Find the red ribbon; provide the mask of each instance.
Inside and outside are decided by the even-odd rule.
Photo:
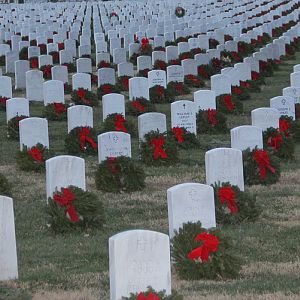
[[[258,72],[252,71],[251,74],[251,79],[255,81],[259,79],[260,79],[260,74]]]
[[[284,119],[280,119],[279,122],[279,130],[280,132],[285,134],[285,136],[288,136],[289,134],[290,122]]]
[[[183,83],[176,83],[174,87],[176,92],[181,94],[182,92],[183,94]]]
[[[75,194],[68,188],[62,188],[62,193],[59,195],[57,194],[53,196],[53,200],[58,203],[60,207],[66,207],[65,212],[65,214],[69,213],[68,214],[72,222],[77,222],[80,220],[76,211],[75,207],[72,203],[75,199]]]
[[[62,42],[63,43],[58,43],[58,48],[59,50],[63,50],[64,48],[64,43]]]
[[[111,86],[109,84],[106,84],[102,85],[102,90],[104,94],[108,94],[111,93]]]
[[[220,242],[218,238],[214,235],[205,232],[202,233],[196,236],[195,241],[201,241],[203,242],[202,246],[199,247],[193,250],[188,254],[188,258],[192,260],[197,260],[201,259],[203,263],[208,261],[210,253],[213,252],[213,253],[217,251]]]
[[[208,78],[209,76],[205,68],[206,67],[200,66],[198,68],[198,74],[204,78]]]
[[[35,57],[31,59],[31,68],[38,68],[38,59]]]
[[[224,186],[226,187],[221,187],[218,192],[218,196],[222,204],[226,202],[227,202],[227,205],[232,214],[236,214],[238,211],[238,207],[236,203],[236,194],[234,190],[229,186]]]
[[[275,149],[276,150],[280,149],[281,145],[283,141],[282,135],[281,134],[277,134],[277,135],[272,137],[272,136],[268,138],[267,145]]]
[[[259,166],[260,176],[260,180],[264,180],[266,176],[266,170],[268,169],[273,173],[277,172],[276,171],[276,169],[270,165],[270,160],[268,152],[264,150],[256,150],[253,155],[255,161]]]
[[[149,39],[145,38],[144,37],[141,41],[141,49],[142,51],[147,49],[149,46]]]
[[[179,144],[183,143],[184,141],[184,136],[183,138],[184,132],[184,130],[182,128],[178,127],[174,127],[173,126],[172,131],[175,136],[175,137]]]
[[[46,65],[48,66],[45,66],[43,70],[43,74],[45,77],[49,77],[51,74],[51,70],[52,66],[50,65]]]
[[[243,93],[242,89],[241,89],[238,87],[233,87],[232,90],[233,93],[237,95],[241,95]]]
[[[39,149],[35,147],[34,147],[27,151],[27,152],[32,158],[34,160],[40,163],[42,163],[43,162],[42,151]]]
[[[232,112],[234,110],[235,106],[233,102],[232,103],[232,99],[231,95],[225,95],[223,98],[225,106],[227,107],[230,112]]]
[[[139,293],[136,299],[137,300],[161,300],[161,298],[157,295],[154,293],[150,292],[147,296],[143,293],[141,293],[143,292]]]
[[[91,133],[89,128],[88,127],[84,127],[80,129],[80,138],[79,136],[80,143],[80,147],[82,151],[85,149],[87,143],[90,143],[93,149],[96,149],[97,147],[97,143],[93,142],[95,141],[91,138]]]
[[[217,115],[217,111],[213,109],[208,109],[207,114],[208,121],[212,126],[216,126],[218,122],[217,121],[216,117]]]
[[[250,84],[249,83],[244,81],[240,81],[240,85],[245,88],[249,89],[250,88]]]
[[[164,87],[160,86],[156,86],[155,91],[159,96],[163,96],[165,91]]]
[[[77,95],[81,100],[82,102],[87,104],[91,104],[91,101],[88,99],[86,99],[87,91],[83,89],[78,89],[77,91]]]
[[[167,153],[161,148],[165,145],[165,138],[166,137],[162,136],[158,138],[153,138],[151,139],[150,144],[154,147],[154,151],[153,155],[155,160],[159,159],[160,156],[163,159],[168,158],[168,157]]]
[[[117,165],[117,158],[115,157],[109,157],[107,161],[108,163],[108,165],[112,173],[117,173],[119,171]]]
[[[166,70],[167,65],[166,64],[164,61],[160,60],[157,61],[158,67],[158,68],[162,70]]]
[[[136,108],[138,111],[143,112],[146,110],[145,106],[144,106],[138,101],[132,101],[131,103],[132,107]]]
[[[117,114],[115,118],[115,130],[118,131],[127,132],[127,130],[125,126],[124,127],[124,123],[126,122],[125,118],[120,114]]]
[[[109,63],[105,61],[101,61],[98,65],[98,68],[106,68],[110,67],[110,64]]]
[[[59,116],[67,111],[67,110],[64,104],[60,103],[58,103],[54,102],[53,105],[54,108],[57,116]]]
[[[186,79],[197,85],[198,85],[200,84],[200,80],[194,75],[188,74],[190,75],[186,75]]]

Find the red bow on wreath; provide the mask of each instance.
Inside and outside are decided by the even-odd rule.
[[[103,92],[104,94],[108,94],[111,93],[111,86],[108,84],[104,84],[102,87]]]
[[[65,113],[67,109],[66,108],[64,104],[62,103],[55,103],[54,101],[53,106],[55,110],[56,115],[59,116],[64,113]]]
[[[35,57],[31,59],[31,68],[38,68],[38,59]]]
[[[259,79],[260,79],[260,74],[258,72],[252,71],[251,74],[251,79],[255,81]]]
[[[154,151],[153,156],[155,160],[159,159],[160,156],[163,159],[168,158],[168,157],[167,153],[161,148],[165,145],[165,138],[166,137],[162,136],[158,138],[152,138],[150,142],[150,144],[154,147]]]
[[[229,186],[224,186],[226,187],[221,187],[218,192],[218,196],[220,200],[221,203],[227,202],[228,209],[229,209],[232,214],[236,214],[238,211],[238,207],[236,201],[236,195],[234,190]]]
[[[34,160],[40,163],[42,163],[43,162],[42,151],[39,149],[35,147],[34,147],[27,151],[27,152],[32,158]]]
[[[131,103],[132,107],[136,108],[138,111],[143,112],[144,112],[146,108],[138,101],[132,101]]]
[[[56,194],[56,195],[53,196],[53,200],[58,203],[60,207],[66,207],[65,212],[65,214],[68,214],[72,222],[77,222],[80,220],[76,211],[75,207],[72,203],[75,199],[75,194],[68,188],[63,188],[62,191],[61,195]]]
[[[86,99],[87,91],[83,89],[79,89],[78,91],[77,89],[77,96],[79,97],[81,101],[87,104],[91,104],[91,101],[88,99]]]
[[[80,148],[82,151],[86,148],[86,144],[89,143],[90,143],[93,149],[96,149],[97,147],[97,143],[95,143],[91,136],[91,133],[89,129],[90,128],[84,127],[80,129],[80,138],[79,136],[80,144]]]
[[[241,88],[237,87],[233,87],[232,90],[233,93],[237,95],[241,95],[243,92]]]
[[[51,70],[52,66],[48,65],[44,67],[43,74],[45,77],[49,77],[51,74]]]
[[[149,45],[149,39],[145,38],[144,37],[141,41],[141,48],[142,50],[146,49]]]
[[[186,75],[186,79],[191,81],[193,83],[197,85],[201,84],[200,83],[200,81],[195,75],[189,74],[190,75]]]
[[[117,173],[119,171],[117,165],[117,158],[115,157],[109,157],[107,161],[108,163],[108,165],[112,173]]]
[[[233,102],[232,103],[232,99],[231,95],[225,95],[223,99],[224,101],[224,103],[228,110],[231,112],[234,110],[235,106]]]
[[[213,127],[217,125],[217,123],[218,123],[216,118],[217,114],[217,111],[214,109],[208,109],[207,114],[208,121]]]
[[[155,91],[158,95],[162,97],[164,94],[165,90],[163,86],[156,86]]]
[[[181,128],[179,127],[173,127],[172,130],[173,134],[174,134],[176,139],[179,144],[183,143],[184,141],[184,136],[183,138],[184,132],[185,131]]]
[[[136,299],[137,300],[161,300],[161,298],[157,295],[154,293],[150,292],[147,296],[143,293],[141,293],[143,292],[139,293]]]
[[[277,135],[272,137],[272,136],[268,138],[267,143],[267,145],[275,149],[276,150],[280,149],[281,145],[283,141],[283,139],[282,135],[278,133]]]
[[[276,169],[270,165],[270,160],[268,152],[264,150],[256,150],[253,155],[255,161],[259,166],[260,176],[260,180],[264,180],[266,176],[266,169],[268,169],[273,173],[277,172],[276,171]]]
[[[240,85],[245,88],[249,89],[250,88],[250,84],[249,83],[244,81],[240,81]]]
[[[120,114],[117,114],[115,118],[115,130],[118,131],[127,132],[127,130],[125,126],[124,127],[124,123],[126,122],[125,118]]]
[[[195,241],[201,241],[203,242],[202,246],[199,247],[193,250],[188,254],[188,258],[192,260],[196,260],[201,259],[202,262],[207,262],[209,258],[210,253],[212,252],[216,252],[218,250],[219,242],[220,244],[218,237],[215,236],[206,232],[204,232],[196,236]]]
[[[182,94],[183,92],[183,86],[184,88],[183,83],[176,83],[174,86],[175,91],[178,93]]]
[[[129,88],[129,77],[125,76],[124,78],[123,76],[122,82],[124,89],[128,90]]]
[[[288,136],[289,134],[290,122],[284,119],[280,119],[279,122],[279,130],[280,132],[285,134],[285,136]]]

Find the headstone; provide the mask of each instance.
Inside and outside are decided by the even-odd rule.
[[[102,98],[102,99],[103,119],[104,121],[109,114],[116,114],[114,113],[122,114],[125,118],[125,99],[124,95],[115,93],[111,93],[111,94],[104,95]]]
[[[296,104],[300,103],[300,86],[299,88],[295,87],[287,87],[282,90],[282,92],[283,96],[288,97],[292,97],[294,99],[294,103]]]
[[[211,76],[211,90],[215,92],[216,96],[218,96],[224,94],[231,94],[231,79],[226,75],[216,74],[218,75],[215,75]]]
[[[93,108],[89,106],[81,105],[76,105],[68,108],[67,112],[68,126],[68,133],[73,129],[77,127],[89,127],[93,128]]]
[[[130,230],[112,236],[109,240],[109,262],[110,284],[110,300],[122,299],[122,297],[129,297],[131,293],[138,293],[146,291],[149,285],[157,291],[165,290],[167,295],[171,295],[171,277],[170,254],[170,249],[169,236],[158,232],[143,230]]]
[[[118,77],[122,76],[126,76],[133,77],[134,75],[134,67],[132,63],[122,62],[124,63],[120,63],[117,65]]]
[[[0,96],[2,97],[11,98],[12,96],[12,81],[10,77],[8,76],[0,76]]]
[[[39,68],[43,67],[41,66],[49,65],[53,65],[53,59],[51,55],[40,55],[38,58],[39,64]]]
[[[14,216],[13,199],[5,196],[0,196],[0,254],[0,281],[13,280],[18,278],[17,250],[16,249],[15,225]]]
[[[184,70],[182,66],[176,65],[172,65],[167,67],[167,83],[172,82],[184,82]]]
[[[54,80],[58,80],[64,83],[68,83],[68,70],[67,66],[53,66],[51,69],[51,73],[53,81]]]
[[[171,126],[172,128],[177,127],[183,127],[189,132],[195,134],[197,134],[196,123],[196,106],[194,102],[192,101],[184,100],[181,100],[171,103]]]
[[[140,98],[142,97],[148,100],[149,100],[149,90],[148,79],[143,77],[135,77],[129,79],[129,100],[133,100],[136,98]]]
[[[9,51],[11,52],[7,52],[5,57],[5,61],[6,73],[14,73],[15,71],[15,63],[18,59],[19,61],[19,52],[17,51]]]
[[[166,88],[166,72],[162,70],[153,70],[148,72],[148,76],[149,88],[150,88],[157,85],[161,86],[165,88]]]
[[[281,116],[285,116],[292,117],[294,121],[295,119],[295,103],[293,98],[292,97],[282,96],[278,96],[271,99],[270,100],[270,107],[278,110]]]
[[[27,118],[20,121],[19,123],[20,145],[20,149],[22,152],[23,146],[28,146],[26,147],[30,148],[34,146],[39,143],[43,145],[48,148],[49,148],[48,122],[45,118],[32,117],[31,118]]]
[[[6,101],[6,116],[7,122],[11,119],[17,116],[29,116],[29,102],[27,99],[23,98],[12,98]]]
[[[104,160],[110,157],[115,157],[124,156],[131,157],[131,139],[130,134],[122,132],[116,131],[110,131],[112,132],[108,132],[98,135],[98,155],[99,163],[100,163]]]
[[[184,183],[172,187],[167,190],[168,209],[169,231],[170,238],[173,238],[175,229],[177,231],[182,227],[184,223],[192,222],[195,223],[200,221],[203,228],[209,229],[210,228],[216,227],[215,207],[214,198],[214,191],[212,187],[208,185],[197,183]]]
[[[78,73],[92,73],[92,62],[90,58],[80,58],[76,60],[77,72]]]
[[[300,72],[293,72],[295,73],[291,73],[290,78],[291,83],[291,87],[300,87]]]
[[[215,92],[210,90],[200,90],[196,92],[194,92],[194,101],[196,105],[196,110],[198,113],[200,109],[201,110],[216,109],[216,99]]]
[[[85,174],[85,163],[84,159],[74,156],[65,155],[61,155],[48,159],[46,162],[46,184],[47,200],[50,196],[50,199],[56,191],[60,191],[60,189],[70,186],[70,185],[78,187],[84,190],[86,189]]]
[[[26,72],[26,98],[30,101],[43,101],[43,83],[44,79],[43,78],[43,72],[38,70],[31,70]]]
[[[231,137],[231,147],[243,151],[249,148],[252,150],[256,147],[259,149],[263,149],[263,133],[261,128],[255,126],[247,125],[236,127],[230,130]]]
[[[29,61],[25,60],[17,60],[15,63],[15,89],[25,89],[26,87],[26,72],[30,70],[30,68]]]
[[[62,81],[56,80],[50,80],[44,83],[43,84],[43,94],[44,104],[45,106],[51,103],[55,103],[53,102],[60,103],[64,103],[64,85]]]
[[[101,68],[97,70],[98,74],[98,87],[104,84],[109,84],[114,85],[116,84],[115,71],[113,68]]]
[[[277,129],[275,128],[279,128],[279,122],[280,114],[278,110],[274,108],[259,108],[251,111],[251,113],[252,125],[260,128],[264,131],[271,127]]]
[[[79,89],[80,88],[86,89],[89,91],[91,91],[91,76],[90,74],[82,73],[77,73],[72,76],[72,89],[75,90]]]
[[[244,185],[243,164],[242,153],[239,149],[225,148],[216,148],[206,152],[205,157],[206,181],[208,185],[216,184],[220,183],[220,184],[228,182],[232,185],[237,185],[241,191],[244,191]]]

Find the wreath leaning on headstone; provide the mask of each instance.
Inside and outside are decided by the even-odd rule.
[[[223,94],[216,97],[217,109],[219,111],[225,114],[238,114],[243,112],[243,103],[237,98],[229,94]]]
[[[67,118],[67,111],[68,105],[67,105],[63,103],[53,102],[55,103],[51,103],[45,106],[43,114],[48,120],[56,121],[60,121],[68,119]]]
[[[80,89],[74,90],[71,94],[71,100],[77,105],[83,105],[94,106],[98,106],[98,100],[95,94],[87,89],[82,88],[78,88]]]
[[[214,279],[219,279],[234,278],[238,277],[241,266],[241,260],[234,254],[235,250],[232,241],[219,230],[213,229],[207,230],[202,227],[200,222],[196,223],[190,223],[183,224],[183,227],[178,230],[172,240],[172,246],[171,251],[175,269],[179,275],[180,279],[187,280]]]
[[[50,228],[56,233],[63,233],[76,230],[84,230],[92,227],[101,228],[104,222],[104,211],[102,203],[95,194],[74,186],[68,186],[55,193],[52,198],[48,198],[48,204],[46,210],[49,216]]]
[[[200,143],[195,134],[188,131],[183,127],[173,127],[168,133],[169,136],[173,137],[178,147],[185,149],[189,149],[194,148],[200,145]]]
[[[151,112],[155,112],[156,110],[156,108],[154,104],[150,101],[142,97],[138,98],[136,98],[131,101],[126,102],[126,111],[128,115],[137,116],[138,116],[144,113]]]
[[[18,140],[19,140],[19,122],[24,119],[27,118],[28,118],[28,116],[24,116],[23,115],[19,116],[16,116],[8,121],[7,126],[7,137],[11,139]]]
[[[102,190],[109,192],[122,192],[120,191],[129,192],[137,191],[143,189],[145,185],[145,174],[142,168],[134,163],[134,162],[131,158],[123,156],[118,157],[110,157],[100,163],[96,172],[95,180],[97,189]]]
[[[50,156],[49,150],[43,145],[39,143],[38,144],[30,148],[23,146],[23,149],[17,153],[17,164],[20,169],[24,171],[32,171],[39,172],[45,169],[45,162]]]
[[[236,224],[240,223],[244,221],[255,221],[260,214],[260,208],[256,202],[256,196],[244,191],[241,191],[238,186],[232,185],[228,182],[227,183],[217,184],[213,185],[215,195],[214,200],[215,198],[216,219],[218,224]]]
[[[219,133],[223,133],[228,131],[228,128],[226,123],[227,119],[225,115],[222,113],[214,109],[209,109],[207,110],[199,110],[196,120],[197,122],[197,129],[198,133],[207,133],[212,134]]]
[[[156,291],[151,287],[148,287],[147,291],[143,291],[135,294],[131,293],[130,297],[122,297],[122,300],[183,300],[183,296],[179,295],[176,291],[172,291],[172,294],[167,296],[165,291],[158,292]]]

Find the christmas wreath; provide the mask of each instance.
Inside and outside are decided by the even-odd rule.
[[[117,89],[120,91],[128,91],[129,89],[129,79],[132,77],[126,76],[120,76],[119,78],[118,76],[117,83]]]
[[[30,68],[35,69],[37,69],[39,65],[38,60],[38,58],[36,57],[32,57],[29,59],[30,67]]]
[[[105,119],[102,126],[102,131],[104,132],[115,131],[119,131],[127,133],[134,137],[137,136],[137,131],[133,122],[133,121],[126,120],[122,114],[115,113],[113,114],[109,114]]]
[[[234,278],[238,277],[241,266],[240,258],[236,257],[233,244],[228,236],[223,235],[220,230],[213,229],[207,230],[202,227],[200,222],[196,223],[189,223],[184,224],[175,234],[172,243],[171,251],[174,262],[174,266],[180,278],[184,280],[217,279]]]
[[[99,100],[102,100],[102,97],[107,94],[114,93],[118,93],[119,91],[118,87],[116,85],[108,84],[102,84],[104,85],[100,85],[97,90],[97,96]]]
[[[23,47],[19,52],[19,59],[22,60],[28,60],[28,47]]]
[[[137,65],[137,58],[141,55],[138,53],[133,53],[130,57],[129,61],[134,65]]]
[[[168,63],[168,66],[175,65],[181,65],[181,61],[178,59],[172,59],[174,60],[170,60]]]
[[[43,55],[47,54],[47,48],[46,44],[39,44],[38,46],[40,49],[40,54]]]
[[[145,141],[141,141],[140,148],[141,159],[145,164],[157,166],[175,164],[178,160],[178,152],[176,142],[173,137],[169,136],[165,133],[160,133],[157,131],[151,131],[144,136]]]
[[[7,131],[8,129],[7,137],[11,139],[18,140],[19,140],[19,122],[24,119],[29,117],[25,116],[21,115],[22,116],[17,116],[9,120],[7,124]]]
[[[44,65],[43,67],[42,65],[40,69],[43,73],[43,78],[46,79],[51,79],[51,68],[54,66],[50,65]]]
[[[185,75],[184,79],[184,83],[191,87],[197,88],[204,87],[205,85],[204,81],[201,80],[200,76],[197,76],[190,74],[189,75]]]
[[[93,128],[89,127],[76,127],[71,130],[67,135],[65,139],[65,148],[68,154],[73,155],[79,155],[83,153],[90,154],[96,154],[97,152],[97,134],[95,130]]]
[[[44,118],[45,116],[48,120],[57,121],[66,120],[67,118],[67,110],[68,106],[67,105],[62,103],[58,103],[54,102],[55,103],[51,103],[45,106],[44,111]]]
[[[179,60],[181,61],[187,59],[192,59],[193,57],[191,52],[190,51],[188,52],[184,52],[179,55]]]
[[[150,101],[144,98],[137,98],[126,103],[126,111],[128,115],[138,116],[144,113],[151,112],[155,112],[156,110],[156,108],[154,104]]]
[[[156,60],[154,64],[154,69],[157,70],[162,70],[166,71],[167,67],[167,63],[165,61],[161,60]]]
[[[70,187],[63,188],[58,192],[53,195],[53,198],[49,198],[46,210],[50,218],[50,228],[56,233],[63,233],[76,230],[83,230],[92,227],[99,229],[103,225],[104,219],[104,215],[103,206],[95,194],[85,191],[80,188],[73,186],[68,186]]]
[[[266,148],[270,149],[270,152],[275,154],[277,157],[285,159],[293,159],[294,157],[294,153],[295,147],[292,136],[286,136],[285,133],[280,132],[278,129],[273,128],[269,128],[263,133],[264,143],[264,148]]]
[[[1,55],[3,56],[0,56],[0,66],[5,66],[5,55]]]
[[[139,77],[143,77],[148,78],[148,72],[151,71],[151,70],[147,68],[148,69],[139,70],[138,74],[136,75]]]
[[[159,51],[166,52],[166,48],[162,46],[158,46],[154,48],[154,51]]]
[[[295,142],[298,142],[300,139],[300,120],[296,118],[295,122],[292,117],[285,116],[281,116],[279,122],[279,131],[288,137],[291,136]]]
[[[199,66],[198,67],[198,74],[202,80],[206,80],[210,78],[211,74],[210,73],[211,71],[209,66],[207,65],[201,65]]]
[[[250,80],[246,80],[248,81],[240,81],[240,87],[245,89],[250,92],[257,93],[261,91],[260,85],[261,85],[260,81]],[[249,96],[250,98],[250,95]]]
[[[272,63],[268,61],[268,62],[260,60],[259,63],[260,72],[263,77],[269,77],[273,76],[274,70],[273,72],[273,67]]]
[[[140,45],[139,51],[140,55],[152,56],[151,55],[152,51],[152,47],[149,41],[150,40],[146,38],[142,38]]]
[[[246,57],[250,55],[250,54],[255,52],[255,48],[251,43],[247,43],[243,41],[239,41],[238,44],[238,53],[244,57]]]
[[[194,56],[198,54],[206,53],[206,50],[205,50],[201,48],[194,48],[190,50],[190,52],[192,56],[192,58],[196,57]]]
[[[65,63],[63,64],[62,65],[62,66],[66,66],[68,70],[68,73],[75,73],[77,69],[75,63]]]
[[[120,191],[131,192],[141,190],[145,187],[145,174],[142,168],[136,165],[132,159],[124,156],[119,157],[110,157],[100,163],[96,173],[95,181],[97,189],[102,190],[109,192],[122,192]]]
[[[115,65],[109,62],[103,60],[99,62],[97,66],[97,69],[104,68],[115,68]]]
[[[4,111],[6,111],[6,102],[9,98],[1,96],[0,97],[0,109]]]
[[[208,67],[210,71],[209,70],[210,75],[212,75],[220,73],[222,68],[223,68],[223,63],[220,59],[216,58],[213,58],[209,63]]]
[[[0,195],[9,196],[11,196],[11,190],[12,186],[4,175],[0,173]]]
[[[37,46],[37,41],[35,38],[34,40],[30,40],[30,46]]]
[[[219,44],[219,43],[216,39],[210,38],[209,41],[209,49],[216,49]]]
[[[150,100],[154,103],[167,103],[169,102],[169,98],[167,92],[167,91],[164,87],[159,85],[155,85],[149,89]]]
[[[265,85],[265,81],[263,76],[258,72],[252,71],[251,74],[252,83],[258,85]]]
[[[243,61],[242,60],[242,58],[237,52],[233,51],[222,51],[221,56],[221,60],[225,61],[226,62],[230,62],[231,64],[235,64],[235,63]]]
[[[243,151],[244,175],[244,180],[247,185],[263,184],[267,185],[276,183],[280,177],[280,167],[278,159],[274,155],[270,153],[266,150],[260,149],[255,148],[254,150],[250,151],[250,149]]]
[[[228,183],[216,184],[214,185],[216,217],[217,223],[220,224],[235,224],[240,223],[244,221],[255,221],[258,217],[260,213],[260,209],[256,202],[256,196],[251,194],[247,192],[240,191],[239,187]]]
[[[242,112],[243,112],[243,105],[241,102],[241,101],[229,94],[223,94],[216,97],[217,106],[217,110],[225,114],[238,114]]]
[[[197,123],[197,132],[200,133],[207,133],[211,134],[218,133],[223,133],[228,131],[227,123],[227,119],[225,115],[222,113],[214,109],[210,109],[206,110],[199,110],[196,121]]]
[[[67,94],[71,94],[72,92],[72,85],[68,84],[69,83],[64,83],[64,93]]]
[[[64,42],[60,42],[59,44],[58,42],[58,50],[61,51],[59,50],[64,50]]]
[[[186,95],[190,93],[190,91],[189,87],[182,82],[172,81],[167,84],[167,94],[169,99],[174,99],[176,95],[177,96],[182,95]]]
[[[183,127],[173,127],[168,133],[169,136],[173,137],[175,141],[180,148],[189,149],[199,146],[199,142],[196,135],[188,131]]]
[[[122,300],[183,300],[183,297],[176,292],[177,291],[172,291],[172,294],[167,296],[165,291],[158,292],[153,289],[150,287],[148,287],[147,291],[141,292],[135,294],[131,293],[130,297],[122,297]]]
[[[232,96],[238,99],[239,100],[246,100],[250,98],[250,96],[247,85],[245,86],[232,86],[231,90],[232,94]]]
[[[86,89],[80,88],[76,90],[74,90],[72,91],[71,96],[71,100],[77,105],[83,105],[94,106],[98,106],[98,100],[95,94],[88,90]]]
[[[180,6],[176,7],[175,11],[175,15],[179,18],[180,18],[184,17],[186,12],[184,8],[182,7],[178,7]]]
[[[39,172],[45,169],[45,161],[49,158],[50,158],[49,150],[43,145],[38,143],[38,144],[30,148],[23,146],[23,147],[22,151],[18,151],[17,158],[17,164],[20,169],[24,171],[32,171]]]
[[[185,37],[181,36],[176,39],[175,40],[175,45],[178,45],[178,43],[183,42],[188,42],[188,37]]]
[[[51,55],[53,60],[53,64],[58,64],[59,62],[59,52],[57,51],[53,51],[48,54]]]

